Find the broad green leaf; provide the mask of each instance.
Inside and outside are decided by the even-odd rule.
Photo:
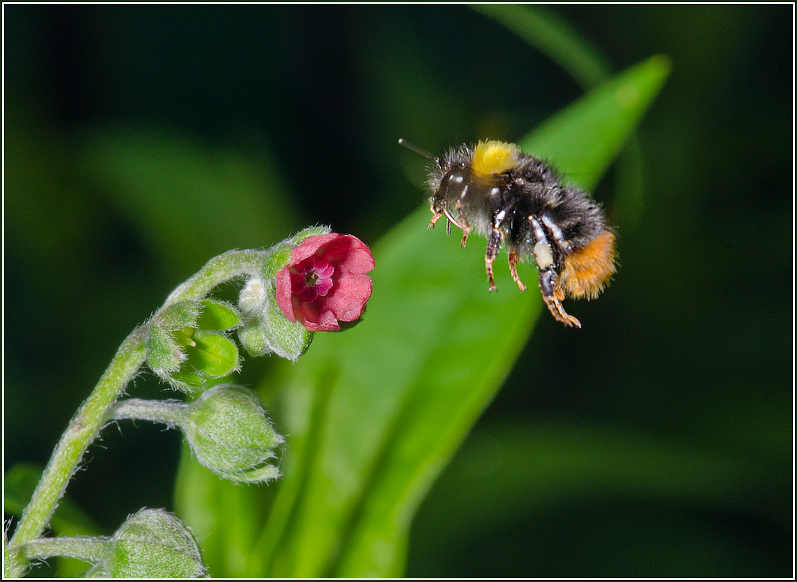
[[[669,59],[663,56],[654,56],[597,88],[581,99],[548,120],[519,142],[523,150],[554,161],[555,165],[573,181],[588,189],[594,187],[624,144],[653,100],[659,92],[670,70]]]
[[[276,415],[288,439],[285,472],[253,563],[259,574],[280,577],[349,576],[398,576],[403,572],[407,531],[418,503],[503,382],[543,306],[537,293],[519,293],[504,264],[497,268],[498,292],[488,294],[481,246],[472,238],[469,249],[462,251],[458,238],[424,228],[431,214],[423,208],[403,221],[375,247],[374,291],[362,324],[343,334],[318,334],[311,350],[288,370]],[[660,56],[632,68],[578,101],[521,143],[524,150],[549,157],[585,186],[594,185],[639,121],[669,72],[668,62]],[[523,268],[520,277],[533,281],[534,269]]]

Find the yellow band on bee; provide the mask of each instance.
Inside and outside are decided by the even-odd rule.
[[[519,151],[517,147],[513,144],[497,141],[480,141],[475,148],[471,167],[473,171],[479,174],[486,175],[502,173],[514,167],[517,162]]]

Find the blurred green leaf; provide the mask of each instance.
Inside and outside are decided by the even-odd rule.
[[[592,91],[586,96],[552,117],[519,142],[522,148],[544,158],[550,158],[562,173],[567,174],[569,179],[590,190],[595,186],[631,134],[641,118],[661,89],[670,71],[669,58],[662,56],[655,56],[630,69]]]
[[[144,233],[145,242],[171,272],[182,272],[185,268],[231,248],[248,248],[260,246],[266,241],[282,239],[297,227],[299,213],[289,203],[286,189],[267,149],[261,146],[254,146],[251,153],[228,147],[214,147],[210,144],[161,127],[144,125],[86,131],[82,154],[83,170],[91,182],[104,191],[111,203],[130,221],[136,232]]]
[[[647,500],[651,503],[669,503],[728,511],[745,510],[754,515],[763,515],[787,529],[789,523],[781,506],[764,503],[761,497],[750,494],[770,487],[772,461],[740,456],[729,450],[722,454],[713,448],[623,430],[616,427],[537,420],[532,422],[495,426],[473,435],[440,485],[429,519],[445,522],[454,539],[477,523],[487,529],[506,521],[519,506],[530,514],[543,514],[564,503],[572,503],[579,498],[593,499],[612,494],[623,494],[630,500]],[[450,511],[457,505],[470,507],[467,514]],[[467,480],[473,484],[465,489],[456,483]],[[491,495],[486,486],[502,491],[500,495]],[[478,476],[488,474],[491,478],[483,482]],[[479,499],[490,499],[490,503],[478,503]],[[787,474],[789,468],[784,464],[781,469]]]
[[[185,523],[189,524],[200,543],[204,561],[212,577],[238,577],[247,576],[252,547],[265,520],[265,512],[262,493],[270,489],[246,486],[222,479],[198,463],[191,454],[187,444],[183,442],[183,451],[177,479],[179,492],[175,500],[175,509]]]
[[[597,47],[590,45],[583,36],[572,29],[569,23],[553,12],[542,6],[511,4],[470,5],[472,9],[496,20],[557,63],[580,83],[587,90],[606,80],[610,73],[610,66]]]
[[[529,334],[542,304],[537,294],[519,294],[504,265],[498,271],[498,293],[488,293],[481,251],[460,249],[458,238],[427,230],[428,209],[421,209],[397,226],[375,248],[374,292],[362,324],[343,334],[318,334],[312,349],[285,373],[273,413],[288,440],[284,479],[280,484],[261,540],[254,549],[250,574],[284,577],[343,576],[399,576],[403,571],[408,527],[418,503],[502,383]],[[571,106],[523,144],[525,151],[542,152],[569,168],[583,159],[590,161],[577,176],[586,185],[595,184],[661,86],[669,71],[666,60],[657,56],[623,74]]]
[[[697,572],[707,577],[740,576],[766,572],[774,576],[785,571],[772,568],[777,550],[749,561],[737,561],[734,555],[743,539],[721,538],[718,532],[707,536],[704,531],[711,528],[711,514],[748,516],[767,519],[786,534],[791,528],[790,511],[774,499],[782,499],[776,489],[791,472],[791,464],[739,454],[735,449],[699,446],[693,442],[581,422],[538,420],[489,426],[469,436],[456,458],[435,486],[413,527],[415,558],[430,568],[424,575],[434,577],[439,574],[432,557],[444,565],[439,571],[455,577],[466,572],[477,577],[493,572],[524,571],[535,576],[613,576],[620,572],[639,577],[688,577]],[[580,563],[551,563],[540,557],[540,550],[530,548],[525,557],[490,568],[481,557],[467,555],[467,548],[518,521],[543,524],[575,508],[600,514],[595,506],[605,507],[620,520],[627,519],[620,508],[626,506],[647,525],[643,544],[659,548],[647,561],[639,559],[641,551],[629,552],[628,537],[634,534],[615,524],[601,540],[591,540],[593,547],[574,547],[573,554],[602,553],[601,559],[589,560],[589,571]],[[520,543],[531,544],[536,536],[562,537],[581,522],[562,524],[562,530],[542,529]],[[707,562],[706,557],[718,555],[725,559]],[[503,555],[492,547],[490,555]],[[679,560],[666,560],[676,552]],[[584,514],[583,521],[596,518]],[[629,520],[630,528],[639,525]]]

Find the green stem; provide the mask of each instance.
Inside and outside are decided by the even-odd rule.
[[[109,552],[109,542],[108,538],[90,537],[78,537],[74,538],[64,537],[40,538],[32,541],[19,549],[27,560],[45,560],[57,556],[72,557],[93,564],[97,564],[107,560]]]
[[[26,508],[9,544],[11,548],[28,543],[39,537],[48,523],[84,453],[95,438],[107,420],[107,413],[129,382],[137,373],[145,358],[145,346],[144,339],[146,326],[140,326],[126,338],[90,396],[79,409],[55,449],[29,504]],[[26,564],[14,564],[19,570],[10,574],[20,576]]]
[[[116,420],[128,419],[139,420],[144,420],[166,424],[170,427],[182,426],[189,405],[173,401],[144,400],[131,398],[120,401],[114,404],[109,415]]]
[[[222,254],[212,259],[197,273],[174,290],[169,296],[164,304],[163,309],[180,301],[203,298],[210,290],[221,283],[240,276],[249,275],[260,275],[265,261],[269,254],[268,252],[253,250],[233,250]]]

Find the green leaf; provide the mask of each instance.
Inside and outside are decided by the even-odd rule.
[[[492,18],[503,25],[553,60],[579,82],[585,88],[591,88],[607,79],[610,67],[598,49],[590,44],[580,35],[574,31],[568,23],[555,13],[542,6],[536,6],[513,4],[487,4],[469,6],[474,10]]]
[[[670,71],[669,58],[662,56],[655,56],[630,69],[594,90],[538,127],[518,143],[523,150],[551,160],[571,180],[588,189],[593,188],[628,139],[641,118],[659,92]]]
[[[488,293],[481,248],[460,249],[459,240],[425,228],[431,214],[424,208],[407,218],[385,237],[375,249],[374,292],[363,323],[344,334],[317,334],[314,347],[288,372],[283,391],[279,430],[289,435],[284,478],[255,553],[262,562],[258,574],[281,577],[348,576],[401,576],[403,569],[408,528],[417,505],[504,380],[530,332],[542,306],[538,293],[519,294],[504,265],[497,269],[498,293]],[[544,154],[575,173],[571,176],[584,185],[595,185],[637,123],[666,78],[670,67],[663,57],[655,57],[627,71],[571,106],[521,143],[525,151]]]

